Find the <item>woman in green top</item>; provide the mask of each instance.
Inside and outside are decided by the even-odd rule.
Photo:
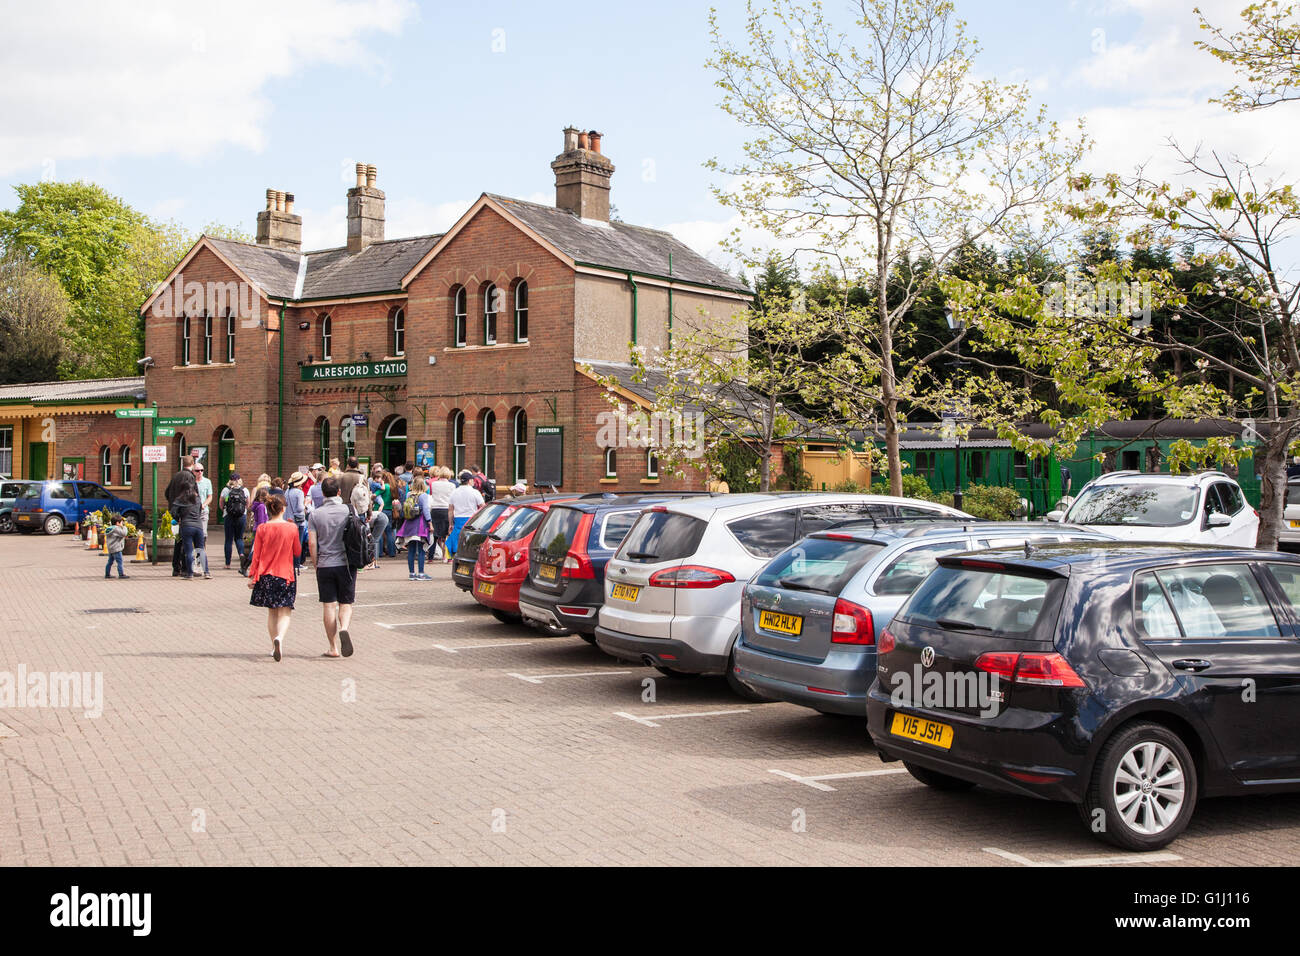
[[[384,513],[392,515],[392,508],[393,490],[396,485],[396,480],[394,476],[379,465],[372,467],[371,490],[382,502]],[[377,550],[380,554],[391,557],[397,557],[396,534],[396,526],[391,520],[384,534],[384,540],[380,542]]]

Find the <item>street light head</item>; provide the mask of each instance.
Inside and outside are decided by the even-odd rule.
[[[945,306],[945,318],[950,329],[955,332],[959,332],[963,330],[965,326],[964,321],[959,318],[954,312],[951,306]]]

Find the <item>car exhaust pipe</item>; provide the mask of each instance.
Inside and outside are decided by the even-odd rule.
[[[647,653],[642,655],[642,661],[645,666],[652,667],[656,667],[660,666],[659,662],[651,655]]]

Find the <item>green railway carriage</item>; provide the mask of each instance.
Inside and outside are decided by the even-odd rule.
[[[961,443],[943,438],[936,426],[926,424],[909,426],[900,438],[900,452],[907,473],[924,476],[934,491],[953,493],[957,484],[957,459],[960,454],[963,488],[980,485],[1012,487],[1030,503],[1031,513],[1038,516],[1052,509],[1064,493],[1062,465],[1069,472],[1070,491],[1076,494],[1089,480],[1107,471],[1128,470],[1151,473],[1170,471],[1168,461],[1171,445],[1181,439],[1199,443],[1211,437],[1226,436],[1242,441],[1243,423],[1229,420],[1136,420],[1109,423],[1083,439],[1067,459],[1054,454],[1031,459],[988,430],[974,429]],[[1252,456],[1246,456],[1233,468],[1224,468],[1237,479],[1252,507],[1259,507],[1260,483]],[[1050,437],[1048,426],[1029,426],[1025,431],[1030,437],[1042,439]],[[884,451],[883,435],[872,436],[877,447]]]

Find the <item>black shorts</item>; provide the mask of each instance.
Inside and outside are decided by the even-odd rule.
[[[354,603],[355,595],[356,572],[345,566],[333,566],[315,569],[320,603],[336,603],[350,605]]]

